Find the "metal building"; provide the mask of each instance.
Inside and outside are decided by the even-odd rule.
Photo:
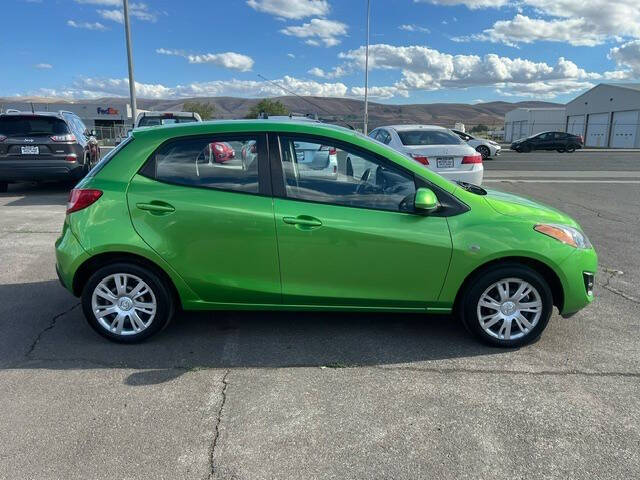
[[[566,106],[566,131],[574,134],[583,136],[586,147],[632,148],[640,148],[640,84],[613,84],[603,83],[594,87],[570,102]]]
[[[542,132],[547,131],[564,131],[566,123],[565,107],[555,107],[553,108],[518,108],[506,113],[505,118],[504,138],[506,142],[510,142]]]

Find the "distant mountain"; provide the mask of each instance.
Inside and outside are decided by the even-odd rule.
[[[381,125],[414,123],[431,124],[453,127],[456,122],[463,122],[467,127],[482,123],[489,126],[503,125],[505,113],[516,108],[524,107],[528,108],[561,107],[561,104],[547,102],[529,101],[513,103],[497,101],[487,103],[467,104],[445,103],[417,104],[385,104],[369,102],[369,127],[374,128]],[[321,118],[330,121],[340,120],[355,124],[361,124],[363,117],[363,101],[348,98],[284,96],[274,98],[280,101],[292,112],[299,114],[316,114]],[[223,119],[242,118],[246,116],[251,107],[261,100],[232,97],[200,97],[184,99],[138,99],[138,107],[142,109],[178,111],[182,110],[184,102],[191,101],[206,102],[215,106],[215,117]],[[19,101],[45,102],[47,98],[23,98]],[[91,99],[92,103],[108,103],[111,98]],[[52,102],[67,102],[60,99],[47,99]],[[18,101],[15,97],[11,99],[0,99],[0,101]]]

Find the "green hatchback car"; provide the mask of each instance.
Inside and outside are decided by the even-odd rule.
[[[541,336],[555,305],[564,317],[591,303],[598,256],[578,224],[564,213],[519,197],[445,179],[385,145],[353,131],[339,127],[308,122],[258,120],[197,123],[138,130],[101,160],[71,192],[65,222],[56,246],[58,274],[63,285],[81,300],[88,323],[107,339],[132,343],[147,338],[167,325],[177,310],[311,310],[455,313],[476,337],[494,346],[521,346]],[[218,161],[215,152],[219,145],[234,151],[233,160]],[[327,159],[335,155],[337,166],[327,170]]]

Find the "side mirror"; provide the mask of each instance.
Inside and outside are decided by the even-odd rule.
[[[436,195],[431,189],[422,187],[417,190],[415,194],[414,203],[415,209],[421,212],[425,213],[429,213],[433,212],[438,209],[439,203]]]

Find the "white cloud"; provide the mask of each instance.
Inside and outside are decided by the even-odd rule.
[[[156,22],[158,16],[157,12],[150,10],[148,6],[144,3],[131,3],[129,6],[129,15],[142,21],[152,22]],[[100,9],[96,11],[102,18],[119,23],[123,23],[124,21],[123,9],[116,9],[110,10],[104,9]],[[100,3],[100,5],[112,5],[110,4]],[[94,3],[101,1],[102,0],[97,0]],[[109,1],[111,0],[104,0]]]
[[[430,31],[428,28],[420,26],[413,24],[403,24],[398,27],[401,30],[412,32],[419,32],[430,33]]]
[[[414,0],[415,3],[430,3],[435,5],[450,6],[460,5],[464,5],[471,9],[488,8],[498,8],[509,4],[509,0]]]
[[[287,53],[287,56],[290,58],[296,58],[296,56],[292,53]]]
[[[315,67],[311,69],[306,72],[320,78],[333,79],[341,77],[347,74],[348,72],[343,66],[338,66],[330,71],[326,71],[320,68]]]
[[[51,64],[47,63],[39,63],[34,65],[34,68],[39,69],[52,69],[53,67]]]
[[[250,71],[254,64],[254,60],[248,56],[234,52],[226,52],[214,54],[213,53],[199,54],[189,54],[181,50],[158,48],[155,53],[166,55],[180,56],[186,58],[188,62],[194,64],[205,63],[209,63],[226,68],[238,70],[243,72]]]
[[[608,57],[616,62],[619,67],[629,68],[632,72],[605,72],[605,78],[608,74],[610,79],[619,80],[628,79],[631,73],[635,76],[640,77],[640,40],[634,40],[613,48],[609,52]]]
[[[492,27],[478,34],[457,38],[457,40],[485,40],[513,45],[538,41],[551,41],[567,43],[577,46],[591,46],[601,44],[607,41],[625,38],[640,38],[640,3],[636,0],[590,0],[583,2],[572,0],[521,0],[516,4],[520,11],[513,19],[496,21]],[[465,4],[470,8],[483,8],[505,6],[506,2],[498,1],[428,0],[432,3],[443,5]],[[522,6],[533,8],[538,15],[551,18],[532,18],[521,13]]]
[[[327,0],[248,0],[246,4],[255,10],[273,15],[280,18],[293,19],[299,19],[312,16],[324,16],[328,14],[331,9]]]
[[[347,25],[341,22],[330,20],[315,18],[308,23],[298,26],[289,26],[279,31],[283,34],[307,39],[305,43],[316,46],[320,45],[320,41],[327,47],[338,45],[341,41],[340,37],[346,35],[348,29]]]
[[[101,31],[108,30],[105,26],[99,22],[77,22],[73,20],[68,20],[67,25],[74,28]]]
[[[310,96],[345,97],[348,92],[347,86],[342,83],[324,83],[302,80],[293,77],[285,76],[272,82],[276,84],[262,81],[236,80],[219,80],[207,82],[196,82],[184,85],[168,86],[161,84],[149,84],[136,82],[136,90],[140,98],[182,98],[202,96],[223,96],[262,97],[286,95],[289,93],[276,85],[281,85],[289,90],[295,91],[299,95]],[[29,94],[57,97],[74,98],[96,98],[108,96],[115,96],[124,97],[128,96],[128,78],[114,79],[83,78],[74,82],[71,86],[58,89],[43,88]]]
[[[517,90],[519,94],[540,92],[550,98],[554,95],[573,92],[593,86],[589,81],[602,78],[601,74],[588,72],[561,56],[555,65],[518,58],[501,57],[495,54],[488,54],[483,56],[471,55],[452,55],[422,46],[411,46],[401,47],[382,44],[370,45],[369,56],[369,69],[400,70],[402,77],[394,86],[400,91],[407,90],[435,90],[443,88],[463,88],[487,86]],[[344,68],[364,68],[365,47],[340,53],[339,57],[345,60]]]
[[[122,1],[120,0],[75,0],[76,3],[83,4],[97,5],[104,6],[117,7],[121,7],[122,5]]]
[[[392,98],[397,96],[408,97],[409,95],[409,91],[401,87],[395,86],[372,86],[368,88],[368,96],[371,98],[383,99],[387,99]],[[364,97],[364,87],[352,87],[350,90],[352,96],[359,97]]]

